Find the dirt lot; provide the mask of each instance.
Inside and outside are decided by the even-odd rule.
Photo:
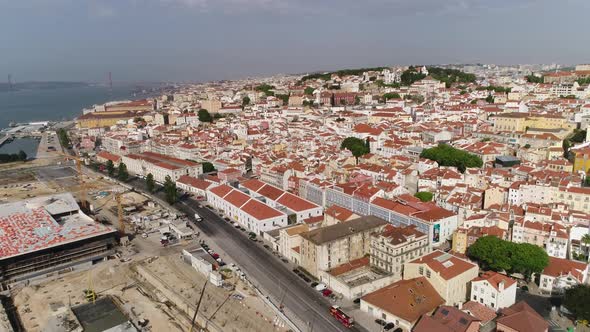
[[[58,279],[44,283],[38,286],[30,286],[21,290],[15,298],[15,303],[22,321],[27,331],[41,331],[53,321],[56,315],[63,313],[69,305],[75,306],[87,302],[82,291],[90,287],[94,288],[99,297],[107,294],[112,295],[119,300],[126,314],[137,319],[149,319],[152,331],[185,331],[189,329],[188,325],[181,320],[174,319],[179,313],[173,309],[168,308],[165,304],[154,301],[149,298],[149,289],[144,289],[142,285],[136,283],[129,268],[129,263],[122,263],[115,260],[96,265],[92,270],[65,275]]]
[[[14,299],[18,312],[27,331],[46,331],[58,321],[63,321],[65,316],[70,316],[69,320],[73,320],[73,315],[68,307],[87,303],[82,290],[91,288],[95,290],[99,297],[109,295],[115,298],[127,316],[134,322],[140,319],[148,319],[151,331],[190,331],[190,318],[185,314],[184,309],[172,305],[159,289],[149,282],[142,281],[136,273],[136,266],[142,266],[186,300],[186,305],[194,305],[197,301],[206,278],[180,259],[178,254],[148,260],[123,262],[116,260],[101,263],[86,271],[65,274],[57,279],[21,289]],[[202,301],[200,311],[219,331],[287,331],[286,324],[278,319],[273,313],[255,293],[238,279],[232,277],[225,281],[236,285],[236,289],[232,292],[208,283]]]

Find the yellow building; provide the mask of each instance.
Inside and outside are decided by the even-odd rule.
[[[468,294],[469,290],[468,286],[472,280],[478,276],[479,269],[477,265],[453,255],[438,250],[405,264],[402,278],[406,280],[425,276],[443,299],[447,305],[455,305],[464,303],[468,298]]]
[[[467,229],[465,228],[459,228],[453,233],[452,238],[452,251],[458,253],[465,254],[467,249],[467,240],[468,238],[467,233]]]
[[[104,112],[94,112],[85,114],[81,116],[76,119],[76,126],[79,128],[85,128],[108,127],[113,126],[122,120],[125,121],[144,115],[147,112],[143,111],[134,112],[132,111],[106,111]]]
[[[575,158],[573,168],[573,172],[583,171],[584,172],[588,172],[590,169],[590,146],[588,146],[583,148],[577,149],[572,149],[571,151],[575,154]]]
[[[519,132],[523,132],[527,130],[527,128],[553,129],[561,128],[573,129],[572,124],[568,123],[567,119],[557,115],[543,115],[527,113],[514,112],[512,113],[506,113],[495,115],[493,118],[494,128],[499,131]]]

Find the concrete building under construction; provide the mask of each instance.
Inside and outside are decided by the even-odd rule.
[[[7,290],[13,284],[24,282],[37,278],[41,278],[65,269],[75,269],[85,265],[90,265],[103,260],[109,255],[113,255],[116,242],[116,230],[108,226],[96,222],[81,211],[74,197],[68,193],[34,198],[14,203],[0,204],[0,291]]]

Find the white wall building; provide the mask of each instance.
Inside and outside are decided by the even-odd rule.
[[[511,278],[493,271],[488,271],[471,281],[471,293],[470,298],[471,300],[482,304],[496,311],[502,308],[509,307],[515,303],[517,284],[515,280]]]

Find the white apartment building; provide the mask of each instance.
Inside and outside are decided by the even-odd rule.
[[[515,280],[511,278],[493,271],[488,271],[471,281],[471,291],[470,300],[480,303],[496,311],[503,308],[509,307],[515,303],[517,284]]]
[[[145,152],[138,154],[130,154],[122,156],[122,162],[125,163],[130,174],[144,177],[151,173],[154,177],[155,181],[163,184],[168,175],[172,181],[176,181],[183,175],[188,175],[193,177],[197,177],[203,173],[202,164],[176,158],[152,152]]]
[[[586,283],[588,279],[588,264],[561,258],[549,257],[549,265],[545,268],[541,274],[540,279],[539,289],[543,292],[550,294],[562,294],[566,289],[579,284]]]
[[[304,220],[313,217],[321,216],[323,213],[323,207],[271,185],[255,179],[241,182],[239,187],[245,189],[245,192],[254,198],[262,199],[271,207],[280,210],[289,215],[290,223],[300,223]]]
[[[245,194],[240,191],[226,185],[223,185],[207,189],[207,199],[208,203],[242,226],[246,228],[250,231],[260,235],[264,232],[287,226],[288,222],[287,215]]]
[[[519,243],[527,243],[539,246],[545,249],[549,256],[562,258],[566,258],[569,240],[567,231],[562,225],[557,223],[529,221],[521,218],[514,222],[512,230],[512,242]]]

